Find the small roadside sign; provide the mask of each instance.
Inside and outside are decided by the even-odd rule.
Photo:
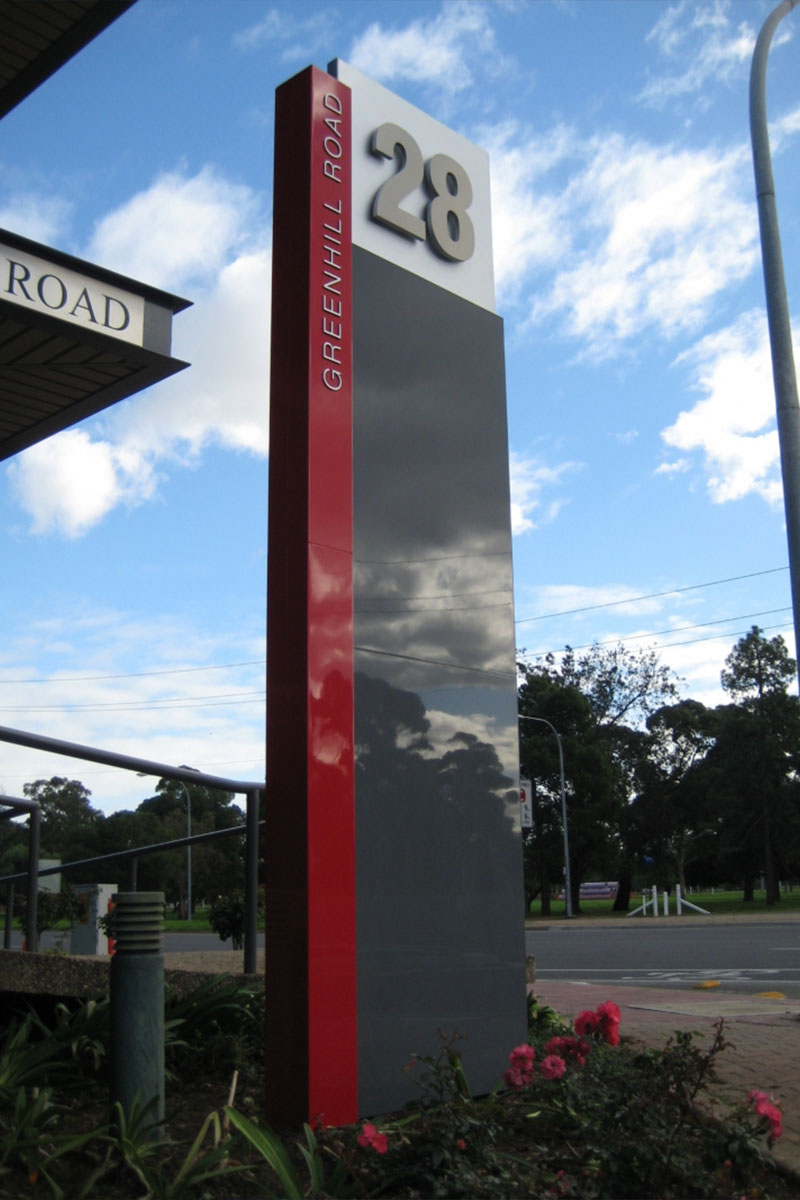
[[[533,827],[532,798],[532,785],[530,780],[520,777],[520,784],[521,827],[524,829]]]

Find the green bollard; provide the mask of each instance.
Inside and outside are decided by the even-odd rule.
[[[164,893],[116,893],[114,915],[115,950],[110,966],[111,1034],[111,1103],[120,1102],[126,1121],[130,1118],[137,1096],[142,1109],[149,1104],[148,1117],[161,1133],[164,1118],[164,966],[162,949]]]

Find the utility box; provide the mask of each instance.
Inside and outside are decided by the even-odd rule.
[[[99,919],[112,909],[114,896],[119,888],[116,884],[88,884],[75,886],[74,890],[81,901],[81,915],[71,924],[70,953],[79,955],[113,954],[113,946],[98,924]]]

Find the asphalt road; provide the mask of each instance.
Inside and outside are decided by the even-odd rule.
[[[800,919],[771,922],[767,918],[751,923],[704,923],[696,925],[675,918],[633,919],[613,926],[580,924],[560,920],[525,931],[526,952],[535,956],[537,979],[683,989],[717,981],[725,991],[750,995],[768,991],[780,992],[788,998],[800,1000]],[[210,933],[166,933],[164,939],[164,952],[220,950],[231,946]],[[57,945],[58,936],[50,932],[43,934],[42,950]],[[21,935],[15,931],[13,946],[18,947]],[[263,947],[263,934],[259,934],[258,945]]]
[[[728,991],[745,994],[777,991],[792,999],[800,999],[800,921],[769,922],[766,918],[753,923],[691,925],[674,918],[648,918],[610,927],[571,926],[566,921],[526,931],[526,951],[536,958],[536,979],[625,984],[629,986],[690,988],[716,981]]]

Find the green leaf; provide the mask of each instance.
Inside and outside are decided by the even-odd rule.
[[[282,1187],[284,1200],[303,1200],[305,1189],[280,1140],[271,1130],[257,1126],[242,1114],[227,1105],[225,1111],[231,1122],[245,1137],[253,1147],[265,1160],[278,1177]]]

